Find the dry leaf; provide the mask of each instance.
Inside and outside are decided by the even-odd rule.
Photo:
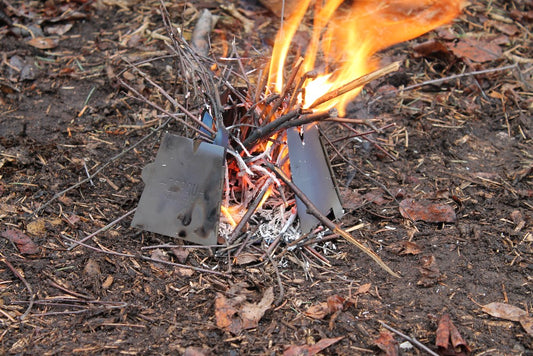
[[[438,223],[443,222],[451,223],[456,221],[456,215],[454,210],[450,205],[434,203],[427,201],[416,201],[413,199],[405,199],[400,202],[399,207],[400,212],[403,217],[409,219],[416,221],[420,220],[428,222]]]
[[[61,36],[68,32],[73,26],[73,24],[71,23],[66,23],[64,24],[59,24],[52,26],[50,26],[46,28],[46,32],[51,35],[57,35]]]
[[[323,302],[316,305],[311,306],[306,310],[304,314],[309,317],[315,319],[322,319],[328,315],[330,314],[329,308],[327,302]]]
[[[228,299],[221,293],[217,293],[215,300],[215,310],[216,324],[218,328],[229,330],[233,323],[234,316],[237,312],[237,309],[231,305]]]
[[[235,264],[239,265],[243,265],[259,261],[259,255],[251,253],[243,252],[241,253],[235,257],[234,262]]]
[[[55,39],[44,37],[35,37],[28,41],[27,40],[27,44],[39,49],[52,49],[58,46],[58,41]]]
[[[101,275],[101,270],[99,265],[98,262],[91,258],[87,261],[87,262],[84,268],[84,274],[85,272],[88,276],[92,276],[93,277]]]
[[[524,316],[520,317],[520,322],[525,331],[530,335],[533,336],[533,318],[528,316]]]
[[[181,247],[174,247],[170,249],[171,251],[176,257],[177,258],[179,263],[184,264],[186,261],[190,252],[190,249]]]
[[[456,327],[451,320],[450,315],[446,313],[447,314],[443,314],[439,321],[438,327],[436,333],[436,345],[443,355],[464,355],[468,354],[470,350],[467,344],[462,337]]]
[[[422,248],[418,245],[416,243],[409,241],[404,240],[393,243],[386,248],[399,255],[409,255],[407,254],[414,255],[419,254],[422,252]]]
[[[310,356],[314,355],[344,338],[345,337],[338,337],[336,338],[330,338],[322,339],[315,344],[311,345],[304,345],[300,346],[292,345],[290,346],[284,351],[283,356],[299,356],[303,355]]]
[[[328,315],[334,313],[338,311],[343,310],[345,303],[345,299],[337,295],[332,296],[328,297],[327,302],[323,302],[316,305],[310,307],[305,311],[305,315],[314,319],[322,319]]]
[[[413,47],[413,49],[417,55],[417,57],[427,57],[432,55],[441,54],[448,55],[449,51],[448,47],[441,42],[437,40],[430,40],[419,44]]]
[[[367,283],[362,285],[361,285],[355,293],[355,295],[363,294],[367,293],[370,289],[371,287],[371,283]]]
[[[451,49],[451,50],[457,57],[464,58],[471,60],[471,61],[481,63],[501,58],[502,54],[502,49],[497,45],[493,43],[477,40],[470,38],[465,38],[456,43]]]
[[[17,247],[20,253],[24,254],[33,255],[40,253],[40,248],[34,243],[32,239],[25,234],[19,230],[13,229],[9,229],[2,232],[1,236],[9,240],[14,243]]]
[[[31,222],[27,225],[26,230],[30,235],[39,236],[37,235],[42,235],[44,234],[46,230],[45,221],[44,219],[38,219],[36,220]]]
[[[436,262],[436,258],[432,255],[426,256],[421,257],[419,270],[421,274],[421,277],[417,283],[417,285],[424,287],[430,287],[434,285],[443,279],[443,277],[441,274]]]
[[[258,303],[251,303],[245,302],[246,297],[242,295],[229,299],[219,292],[215,300],[215,311],[216,323],[219,328],[227,330],[234,334],[238,334],[244,329],[248,329],[256,327],[266,311],[271,307],[274,297],[273,288],[269,287],[265,292],[260,302]]]
[[[108,275],[105,280],[102,284],[102,289],[108,289],[112,284],[114,280],[113,276],[109,275]]]
[[[379,337],[373,343],[381,349],[381,350],[385,352],[387,356],[397,356],[399,353],[399,344],[394,338],[393,334],[388,331],[385,330],[381,331]]]
[[[270,308],[274,300],[274,296],[273,287],[269,287],[265,292],[262,299],[259,303],[255,304],[251,303],[244,303],[240,313],[243,321],[243,328],[248,329],[253,328],[257,326],[259,321],[263,316],[266,311]]]
[[[520,317],[527,316],[527,312],[519,308],[509,304],[497,302],[493,302],[485,305],[482,308],[483,311],[488,314],[495,317],[513,321],[520,321]]]

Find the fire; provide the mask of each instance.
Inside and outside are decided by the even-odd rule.
[[[323,74],[314,79],[309,79],[304,86],[305,94],[302,100],[304,109],[310,107],[317,98],[377,68],[377,61],[372,57],[376,52],[397,43],[415,38],[435,28],[451,21],[460,12],[465,0],[352,0],[350,5],[340,0],[325,0],[316,2],[314,10],[314,20],[312,33],[301,69],[301,74],[323,67]],[[301,0],[301,4],[279,31],[273,51],[270,67],[269,84],[276,92],[281,93],[284,84],[283,77],[291,42],[311,2],[310,0]],[[357,95],[362,88],[358,88],[335,99],[320,105],[317,109],[327,109],[335,107],[343,114],[345,105]]]

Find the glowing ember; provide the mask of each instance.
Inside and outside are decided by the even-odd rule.
[[[314,79],[309,79],[305,86],[304,108],[309,107],[318,97],[376,69],[378,63],[371,57],[378,51],[397,43],[415,38],[439,26],[449,22],[460,12],[465,0],[352,0],[351,5],[345,3],[341,0],[325,0],[323,7],[318,0],[314,10],[314,21],[311,39],[305,54],[305,59],[301,69],[302,74],[317,68],[317,61],[323,69],[324,74]],[[310,4],[310,0],[302,0],[298,8],[279,32],[274,46],[270,70],[269,84],[279,94],[283,86],[283,72],[292,39],[298,28]],[[359,93],[359,88],[321,105],[316,109],[328,109],[336,106],[343,116],[345,105]]]

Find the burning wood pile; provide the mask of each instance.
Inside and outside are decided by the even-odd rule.
[[[146,102],[170,120],[177,120],[185,129],[185,135],[165,134],[154,163],[144,168],[143,177],[146,185],[132,225],[150,231],[207,245],[235,245],[239,242],[262,241],[270,254],[282,240],[289,243],[315,233],[317,227],[322,226],[353,243],[392,275],[396,275],[376,254],[332,221],[342,216],[342,208],[320,133],[319,123],[335,121],[353,123],[358,121],[345,115],[345,105],[355,97],[366,83],[397,70],[400,63],[393,63],[380,69],[372,56],[378,51],[393,44],[413,38],[451,20],[459,12],[462,1],[407,0],[369,1],[353,1],[350,6],[337,0],[315,3],[313,31],[303,57],[290,53],[291,41],[310,6],[310,0],[303,0],[279,31],[270,62],[260,70],[248,72],[234,47],[230,56],[215,61],[209,57],[206,36],[212,25],[210,14],[205,11],[201,16],[190,44],[185,40],[162,5],[162,13],[168,32],[168,48],[175,56],[183,83],[183,97],[189,98],[187,107],[152,80],[136,65],[131,64],[131,69],[153,86],[169,103],[165,107],[149,101],[129,83],[122,79],[122,84],[132,95]]]

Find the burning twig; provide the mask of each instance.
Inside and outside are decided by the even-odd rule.
[[[271,179],[268,179],[263,186],[253,203],[249,206],[247,211],[238,224],[230,236],[227,240],[227,243],[230,244],[235,240],[241,231],[243,227],[247,224],[249,220],[265,196],[265,195],[270,188],[272,181]]]
[[[359,87],[363,86],[372,81],[390,73],[396,71],[400,68],[400,62],[394,62],[384,67],[360,77],[344,85],[339,88],[325,94],[314,101],[310,106],[310,108],[314,108],[322,104],[340,96],[349,92]]]
[[[370,257],[388,273],[395,277],[400,278],[400,276],[389,268],[381,259],[378,255],[342,229],[322,214],[297,186],[288,178],[282,170],[270,163],[266,162],[265,165],[277,175],[286,185],[290,187],[293,192],[304,202],[308,209],[308,212],[314,216],[323,224],[333,232],[341,236],[345,239],[353,244]]]

